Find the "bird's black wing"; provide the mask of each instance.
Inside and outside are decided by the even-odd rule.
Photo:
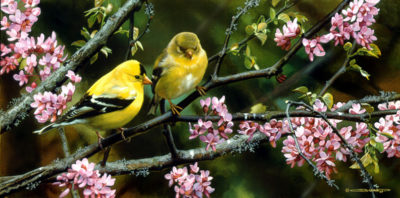
[[[60,120],[59,122],[65,122],[74,119],[82,119],[99,115],[115,111],[121,110],[125,108],[131,104],[136,98],[128,99],[115,98],[96,96],[90,96],[86,94],[78,104],[70,109]]]

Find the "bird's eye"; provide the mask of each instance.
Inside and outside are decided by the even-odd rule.
[[[179,47],[179,51],[182,52],[184,52],[186,49],[182,47]]]
[[[140,76],[139,75],[135,75],[136,80],[137,79],[140,79]]]

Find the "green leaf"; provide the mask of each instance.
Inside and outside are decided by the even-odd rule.
[[[125,34],[128,38],[129,34],[129,31],[124,29],[121,27],[115,32],[113,33],[116,34]]]
[[[379,58],[380,55],[381,57],[381,52],[378,46],[374,44],[370,44],[371,50],[368,51],[368,55],[373,56],[371,57]]]
[[[252,25],[247,25],[245,29],[245,31],[248,35],[252,35],[255,31],[255,30]]]
[[[302,86],[297,88],[296,88],[292,90],[292,91],[300,93],[305,94],[308,92],[308,88],[304,86]]]
[[[379,142],[376,142],[374,138],[371,138],[369,144],[370,142],[370,146],[371,144],[378,152],[382,153],[384,151],[384,147],[383,143]]]
[[[264,32],[265,31],[267,27],[267,23],[263,22],[262,22],[258,24],[257,29],[258,32]]]
[[[350,67],[351,66],[356,64],[356,60],[355,59],[351,59],[349,63]]]
[[[290,21],[290,19],[289,15],[285,14],[286,13],[282,13],[278,15],[278,19],[286,23],[289,21]]]
[[[144,49],[140,41],[136,41],[135,45],[143,51],[144,51]]]
[[[113,51],[109,48],[105,46],[103,47],[102,47],[100,51],[104,54],[106,58],[108,58],[108,54],[111,54],[112,52]]]
[[[94,0],[94,3],[95,7],[99,7],[103,4],[104,0]]]
[[[367,170],[369,172],[373,172],[377,174],[379,173],[379,169],[378,158],[377,160],[376,156],[372,156],[368,153],[365,153],[363,157],[360,160],[363,165]],[[355,162],[356,163],[352,163],[354,164],[350,166],[350,168],[355,169],[360,169],[359,164]]]
[[[21,61],[19,66],[19,70],[21,70],[27,65],[27,61],[25,57],[24,59],[21,60],[23,61]]]
[[[266,43],[267,38],[267,34],[263,33],[255,33],[255,35],[260,41],[262,46],[263,44],[264,46],[265,41]]]
[[[267,106],[262,104],[263,103],[259,103],[251,107],[251,109],[250,113],[262,113],[266,112]]]
[[[250,69],[256,64],[255,59],[253,56],[246,56],[244,62],[245,67],[248,69]]]
[[[88,18],[87,23],[88,21],[88,27],[91,28],[92,28],[96,20],[96,15],[92,15]]]
[[[380,134],[390,139],[394,139],[393,135],[385,132],[384,132],[380,133]]]
[[[314,102],[315,102],[317,98],[317,94],[313,93],[311,94],[311,98],[310,102],[309,100],[310,104],[314,104]]]
[[[134,56],[138,49],[136,46],[137,45],[135,45],[131,47],[131,55]]]
[[[272,0],[272,2],[271,2],[273,7],[274,7],[281,1],[279,0]]]
[[[343,45],[344,50],[348,52],[352,47],[352,43],[350,42],[346,42],[344,46]]]
[[[306,16],[298,14],[296,14],[295,17],[297,18],[298,22],[303,23],[309,20],[308,19]]]
[[[276,12],[275,9],[271,8],[270,9],[270,18],[272,22],[274,20],[276,16]]]
[[[91,57],[90,60],[90,64],[93,64],[95,61],[96,63],[96,61],[98,58],[98,53],[97,53]]]
[[[370,113],[374,112],[374,107],[367,103],[361,103],[361,107],[365,109],[367,113],[372,114]]]
[[[245,51],[245,56],[250,57],[251,55],[251,51],[249,46],[247,44]]]
[[[81,31],[81,35],[87,40],[90,40],[90,34],[88,30],[87,30],[84,26]]]
[[[70,44],[73,46],[81,47],[87,42],[83,40],[76,40],[78,41],[74,41],[74,42]]]
[[[333,105],[333,103],[334,103],[332,94],[328,93],[325,93],[322,97],[322,99],[329,109],[331,109]]]
[[[368,80],[369,80],[370,74],[366,71],[362,69],[360,69],[360,74]]]

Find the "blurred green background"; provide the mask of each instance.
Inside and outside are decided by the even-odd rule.
[[[345,188],[365,188],[358,171],[349,169],[350,163],[338,163],[338,173],[332,175],[341,189],[335,190],[313,175],[311,168],[307,166],[291,168],[287,165],[281,152],[282,144],[280,141],[275,149],[268,144],[262,144],[255,151],[222,157],[212,161],[199,162],[200,169],[209,169],[213,178],[212,187],[217,188],[211,197],[364,197],[369,195],[361,193],[346,193]],[[238,6],[242,6],[244,1],[234,0],[191,0],[149,1],[154,4],[155,14],[148,33],[141,39],[145,51],[139,51],[133,56],[144,64],[150,76],[153,62],[174,35],[182,31],[192,31],[199,35],[202,46],[210,57],[221,49],[225,38],[225,31]],[[275,79],[261,78],[235,83],[208,91],[207,96],[226,96],[226,101],[230,112],[248,112],[251,106],[258,103],[266,104],[269,110],[282,110],[285,106],[284,101],[288,99],[296,99],[297,95],[290,90],[304,85],[317,92],[342,64],[345,57],[342,48],[329,43],[324,45],[327,55],[323,57],[317,57],[313,63],[309,61],[303,49],[298,52],[284,68],[283,72],[289,79],[280,85]],[[359,57],[356,62],[372,75],[369,81],[354,72],[348,72],[337,80],[329,90],[334,96],[335,102],[360,98],[367,95],[376,94],[381,90],[400,92],[400,44],[399,40],[400,20],[400,2],[396,0],[386,0],[378,4],[380,12],[373,27],[378,39],[375,43],[379,46],[382,52],[382,58]],[[64,158],[58,133],[54,132],[41,136],[32,135],[32,131],[40,127],[30,112],[30,117],[22,122],[20,126],[0,136],[0,176],[21,174],[40,166],[46,165],[58,158]],[[93,1],[42,0],[39,6],[42,12],[30,35],[38,36],[41,32],[48,36],[55,30],[59,42],[66,46],[66,51],[70,56],[78,49],[70,44],[82,38],[80,31],[82,27],[87,25],[83,12],[93,7]],[[117,197],[174,197],[174,191],[163,177],[170,169],[158,172],[153,172],[144,178],[131,175],[116,177]],[[127,38],[122,35],[115,35],[106,43],[114,52],[107,58],[101,55],[96,63],[83,65],[78,72],[83,77],[83,81],[77,85],[77,91],[71,104],[77,101],[86,89],[101,76],[123,61],[127,50]],[[122,143],[112,147],[110,161],[148,157],[169,153],[161,132],[161,128],[157,127],[145,134],[134,138],[130,143]],[[389,159],[383,154],[379,155],[381,172],[373,175],[374,181],[382,188],[388,188],[392,191],[377,195],[381,197],[400,197],[400,160],[395,158]],[[267,41],[262,47],[257,39],[251,40],[249,44],[260,68],[269,67],[285,54],[273,41],[276,26],[271,25]],[[308,17],[309,23],[305,26],[306,30],[332,10],[341,2],[337,0],[302,0],[288,11],[296,11]],[[231,44],[242,40],[246,35],[244,28],[257,20],[260,15],[268,16],[272,1],[262,0],[259,6],[241,17],[238,26],[231,39]],[[72,151],[96,141],[95,134],[82,127],[66,127],[67,137]],[[18,84],[10,74],[0,76],[0,106],[4,111],[12,99],[19,96]],[[177,123],[172,130],[179,150],[206,146],[197,140],[189,140],[188,123]],[[57,197],[62,190],[49,184],[42,184],[33,191],[24,190],[13,194],[8,197]],[[221,76],[246,71],[243,62],[243,57],[227,55],[222,65]],[[146,101],[141,112],[129,126],[133,126],[149,119],[143,109],[147,109],[151,94],[150,88],[146,87]],[[135,16],[135,25],[142,31],[147,21],[143,8]],[[200,106],[197,99],[182,113],[186,115],[201,114]],[[102,157],[102,152],[90,158],[91,162],[99,162]],[[110,1],[114,6],[113,13],[124,1]],[[215,65],[210,64],[206,78]],[[323,35],[328,30],[328,26],[318,34]],[[124,23],[124,28],[128,30],[128,23]],[[2,31],[2,43],[6,40]],[[180,102],[184,96],[173,101]]]

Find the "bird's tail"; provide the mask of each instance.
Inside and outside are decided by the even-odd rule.
[[[148,113],[148,115],[155,115],[157,110],[157,108],[159,105],[160,100],[159,99],[157,96],[158,95],[154,95],[152,99]]]
[[[52,129],[58,127],[53,125],[57,123],[53,123],[51,124],[50,124],[44,127],[39,130],[34,131],[33,133],[40,135],[41,135],[47,132]]]

